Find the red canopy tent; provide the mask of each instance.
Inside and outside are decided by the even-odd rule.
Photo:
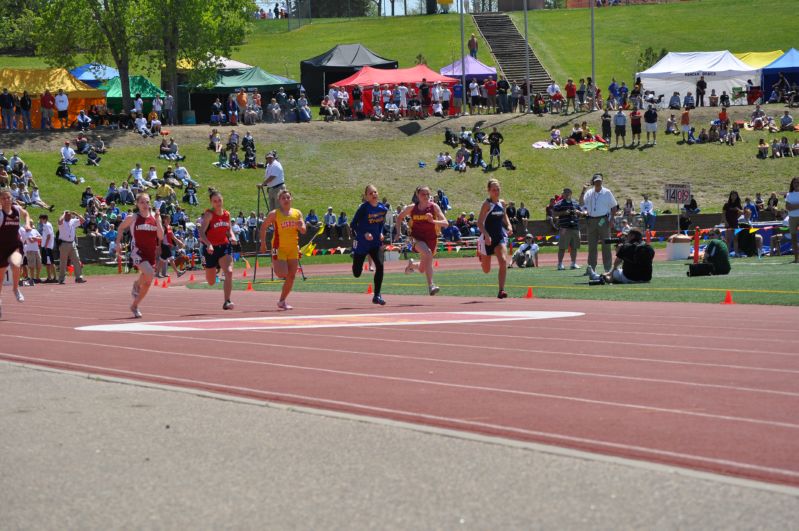
[[[439,74],[425,65],[419,65],[409,68],[403,68],[390,70],[373,68],[366,66],[351,76],[340,81],[330,84],[329,86],[343,87],[349,94],[354,86],[360,85],[363,89],[364,112],[368,115],[372,109],[371,103],[372,87],[375,85],[392,87],[403,83],[410,86],[416,86],[424,80],[429,84],[440,83],[450,86],[456,83],[455,79]]]

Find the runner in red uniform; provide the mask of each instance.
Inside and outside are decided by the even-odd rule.
[[[139,309],[139,305],[146,295],[152,285],[159,246],[159,242],[164,236],[159,211],[151,209],[149,195],[141,192],[137,197],[137,212],[126,217],[119,226],[116,241],[116,255],[121,256],[123,252],[121,242],[125,231],[131,231],[131,255],[134,266],[138,268],[140,275],[133,285],[131,293],[133,302],[130,308],[135,318],[141,318],[142,314]]]
[[[230,299],[232,290],[233,270],[232,244],[238,243],[232,231],[231,218],[230,213],[224,209],[224,201],[220,192],[211,188],[209,195],[212,208],[206,211],[203,216],[199,239],[203,245],[202,251],[205,262],[206,279],[209,285],[215,285],[217,276],[220,269],[224,274],[224,293],[225,301],[223,305],[224,310],[234,309],[234,305]]]
[[[429,294],[434,296],[441,289],[433,283],[433,257],[437,248],[438,233],[441,227],[447,226],[448,222],[438,205],[430,200],[431,193],[429,187],[421,186],[416,189],[416,196],[418,202],[407,207],[398,215],[396,226],[396,232],[398,239],[401,235],[402,220],[409,216],[411,217],[410,236],[412,249],[420,255],[420,261],[417,263],[410,259],[405,271],[410,274],[418,264],[419,272],[424,273],[427,278]]]
[[[0,191],[0,290],[1,292],[4,276],[10,264],[12,271],[12,285],[17,301],[24,302],[24,297],[19,289],[20,268],[22,264],[22,245],[19,234],[21,223],[24,219],[23,227],[31,229],[31,222],[27,211],[14,204],[11,193],[8,189]],[[2,308],[0,304],[0,316],[2,316]]]

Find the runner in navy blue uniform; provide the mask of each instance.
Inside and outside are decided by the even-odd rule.
[[[489,273],[491,269],[491,255],[496,256],[499,265],[498,280],[499,287],[498,298],[503,299],[508,296],[504,289],[507,274],[508,256],[508,237],[512,230],[510,222],[506,213],[505,204],[500,198],[501,187],[497,179],[490,179],[487,185],[489,196],[484,202],[481,208],[478,220],[478,227],[481,234],[478,240],[478,255],[484,273]]]
[[[370,256],[375,267],[374,282],[374,293],[372,301],[375,304],[384,305],[385,303],[381,295],[381,291],[384,272],[382,243],[383,239],[383,229],[388,208],[383,204],[379,202],[379,195],[376,186],[369,184],[364,191],[364,201],[354,215],[351,224],[354,234],[352,254],[353,262],[353,275],[357,278],[361,276],[366,258]]]

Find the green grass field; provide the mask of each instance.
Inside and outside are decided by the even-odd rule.
[[[638,285],[589,286],[581,271],[557,271],[552,266],[536,269],[510,269],[506,289],[511,297],[520,298],[525,296],[529,286],[537,298],[708,303],[721,303],[727,290],[732,291],[734,302],[744,304],[799,305],[799,266],[790,263],[791,257],[735,259],[730,276],[689,278],[685,276],[687,268],[684,262],[659,262],[655,264],[655,274],[651,283]],[[485,276],[475,262],[473,270],[447,270],[444,260],[435,274],[435,282],[442,288],[441,295],[468,297],[496,297],[497,287],[495,270]],[[349,275],[312,277],[305,281],[298,278],[294,287],[296,291],[317,292],[365,293],[372,276],[365,273],[359,280]],[[422,295],[426,293],[426,284],[423,275],[387,274],[384,281],[383,293],[390,302],[390,295]],[[260,291],[280,291],[282,281],[258,280],[253,288]],[[236,289],[246,289],[247,279],[236,279]],[[196,289],[216,289],[199,282],[190,286]]]
[[[649,46],[658,52],[663,48],[670,52],[728,50],[735,52],[770,51],[780,49],[785,51],[797,45],[796,39],[799,14],[795,0],[772,0],[767,6],[750,0],[703,0],[695,1],[595,9],[596,77],[604,93],[612,75],[631,84],[639,55]],[[528,29],[531,45],[552,76],[563,86],[568,77],[577,78],[591,76],[590,9],[537,10],[528,12]],[[754,30],[750,22],[762,19],[766,9],[771,15],[765,31]],[[515,12],[512,16],[517,26],[523,30],[523,13]]]

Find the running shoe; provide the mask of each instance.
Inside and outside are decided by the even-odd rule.
[[[177,278],[179,278],[183,276],[188,271],[186,270],[182,270],[177,272]]]
[[[132,289],[131,294],[134,299],[138,298],[140,291],[139,281],[134,281]]]
[[[437,294],[440,290],[440,288],[439,287],[435,285],[431,285],[429,288],[429,292],[430,296],[433,296]]]
[[[497,298],[500,299],[504,299],[508,297],[507,291],[501,290],[498,293]]]
[[[581,269],[581,266],[575,263],[572,263],[570,267],[571,270]]]
[[[407,274],[413,273],[414,271],[414,264],[412,260],[409,260],[408,264],[406,265],[405,272]]]
[[[142,314],[138,308],[139,307],[131,306],[130,308],[133,315],[133,317],[137,319],[142,318]]]
[[[370,272],[374,272],[375,271],[375,267],[371,265],[370,265],[368,269]]]
[[[287,301],[279,301],[277,305],[278,309],[283,310],[291,310],[294,308],[285,302]]]
[[[559,271],[565,270],[565,266],[561,263],[562,264],[558,264],[557,269]]]
[[[381,305],[381,306],[386,304],[385,300],[379,295],[378,296],[377,294],[373,296],[372,303],[374,304]]]
[[[235,307],[234,303],[229,300],[226,300],[223,305],[223,310],[230,310],[234,308]]]
[[[25,301],[25,299],[21,291],[17,290],[16,289],[15,294],[16,300],[21,303]]]

